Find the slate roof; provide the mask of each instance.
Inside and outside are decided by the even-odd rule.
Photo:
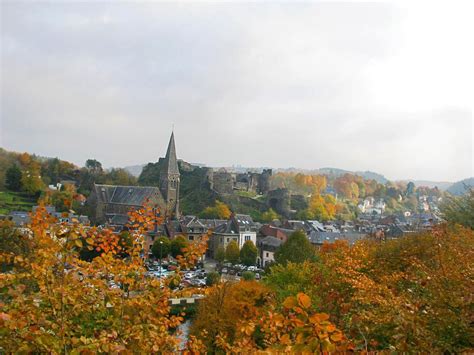
[[[95,188],[97,197],[102,203],[109,204],[120,204],[134,206],[143,206],[146,200],[154,196],[158,197],[161,201],[163,199],[160,191],[158,187],[123,186],[103,185],[95,184]]]
[[[349,242],[349,244],[354,244],[358,240],[365,238],[366,234],[360,233],[352,233],[354,232],[344,233],[322,232],[312,231],[308,237],[311,243],[319,245],[323,244],[324,242],[333,243],[337,240],[345,240]]]
[[[179,175],[179,170],[177,160],[175,144],[174,136],[174,132],[172,132],[168,146],[167,151],[162,169],[161,173],[167,175],[165,174],[174,175]]]
[[[236,225],[236,232],[240,232],[241,228],[244,231],[256,231],[256,226],[251,216],[242,214],[235,214],[232,219]]]
[[[204,224],[207,228],[211,228],[215,229],[217,227],[223,224],[227,223],[227,220],[213,219],[200,219],[200,222]]]
[[[216,227],[214,231],[215,233],[226,234],[239,234],[239,233],[235,225],[232,220],[225,221],[227,222]]]
[[[190,228],[206,228],[206,226],[200,221],[198,217],[194,216],[184,216],[182,220],[182,224],[183,223],[185,227]]]
[[[263,250],[269,250],[268,247],[272,248],[274,250],[280,246],[283,242],[279,239],[271,236],[267,236],[259,241],[259,244]]]

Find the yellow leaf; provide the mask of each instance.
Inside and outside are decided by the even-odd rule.
[[[75,242],[76,246],[79,246],[77,247],[82,248],[83,246],[83,244],[81,240],[80,239],[76,239]]]
[[[310,297],[303,293],[298,293],[297,295],[298,303],[299,303],[301,307],[305,308],[309,308],[311,305],[311,301]]]
[[[284,334],[280,339],[281,344],[288,345],[290,344],[290,338],[288,334]]]
[[[330,337],[331,340],[335,342],[337,342],[341,341],[343,337],[341,333],[339,332],[335,332],[337,333],[333,333]]]
[[[296,299],[295,298],[290,296],[291,297],[287,297],[283,303],[283,306],[286,308],[291,309],[297,305]]]

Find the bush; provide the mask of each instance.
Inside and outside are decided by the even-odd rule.
[[[206,280],[206,284],[207,286],[211,286],[216,284],[219,283],[220,279],[220,274],[217,272],[211,272],[207,274]]]
[[[255,280],[255,273],[250,271],[244,271],[242,274],[242,279],[244,279],[246,281],[250,281]]]

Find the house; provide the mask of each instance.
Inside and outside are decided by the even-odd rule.
[[[258,241],[258,246],[259,254],[258,263],[261,267],[265,267],[274,262],[275,262],[275,253],[282,243],[282,240],[271,236],[268,236]]]
[[[216,227],[213,231],[209,245],[209,249],[210,255],[215,256],[216,251],[220,247],[226,248],[231,241],[235,241],[238,245],[240,250],[246,241],[252,241],[257,246],[257,226],[249,215],[237,214],[233,214],[227,222]]]
[[[269,224],[264,224],[259,230],[258,234],[258,238],[259,240],[269,236],[276,238],[282,241],[282,242],[286,242],[290,234],[294,232],[294,230],[276,227]]]

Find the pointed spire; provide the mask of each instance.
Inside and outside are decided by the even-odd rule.
[[[162,172],[166,174],[175,174],[179,175],[178,163],[177,162],[175,143],[174,136],[174,132],[172,132],[168,146],[167,151],[165,158],[165,163],[164,163]]]

